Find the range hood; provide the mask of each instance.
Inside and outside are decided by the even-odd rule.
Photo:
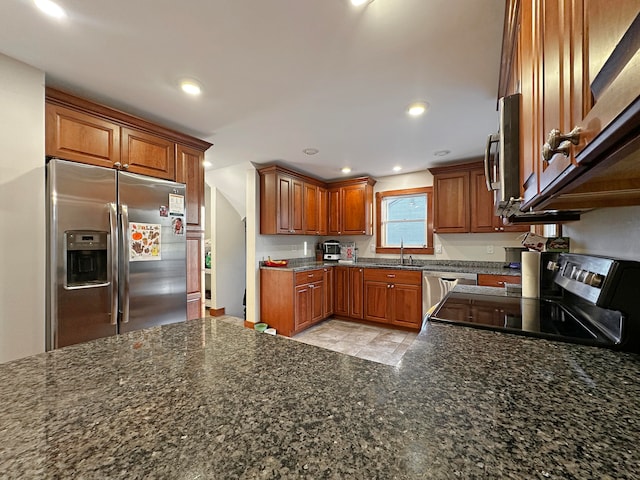
[[[548,224],[561,223],[580,220],[581,214],[589,210],[560,210],[520,211],[521,199],[512,199],[507,204],[499,213],[505,224],[511,225],[522,224]]]

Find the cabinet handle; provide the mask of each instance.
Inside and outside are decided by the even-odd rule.
[[[307,275],[309,276],[307,277],[311,278],[315,275],[312,273]]]
[[[395,278],[396,275],[394,274],[387,274],[387,277],[390,278]]]
[[[115,169],[120,169],[122,165],[120,162],[115,162],[114,161],[113,166]]]
[[[395,286],[394,284],[391,284],[391,287],[392,289],[396,287]]]
[[[580,128],[576,126],[572,131],[567,134],[563,134],[557,129],[552,129],[548,136],[547,142],[552,149],[557,149],[563,142],[568,141],[574,145],[578,145],[580,138],[581,132]]]
[[[387,287],[388,289],[392,287],[391,286],[390,284],[387,284]]]
[[[122,168],[126,170],[129,168],[129,164],[126,164],[122,165]]]
[[[570,153],[571,146],[571,142],[565,141],[560,144],[558,148],[554,149],[547,143],[544,144],[542,150],[542,156],[544,161],[549,162],[555,154],[560,153],[564,154],[562,156],[568,157]]]
[[[552,129],[548,136],[547,142],[543,145],[542,154],[543,159],[548,162],[557,153],[562,153],[565,157],[569,156],[572,145],[579,145],[581,131],[579,127],[575,127],[572,131],[567,134],[563,134],[557,129]]]

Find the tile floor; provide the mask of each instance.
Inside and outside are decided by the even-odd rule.
[[[320,347],[376,362],[388,365],[395,366],[400,362],[404,354],[416,338],[417,333],[333,319],[328,319],[290,338],[293,340]],[[244,320],[229,316],[222,316],[220,320],[239,326],[243,326]]]
[[[298,341],[387,365],[395,366],[400,362],[404,354],[416,338],[417,333],[380,327],[333,319],[328,319],[296,335],[292,339]]]

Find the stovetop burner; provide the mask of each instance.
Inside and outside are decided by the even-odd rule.
[[[580,312],[574,312],[561,302],[553,299],[536,299],[491,295],[481,295],[469,293],[459,293],[454,291],[450,293],[443,303],[430,315],[430,320],[470,326],[568,342],[613,347],[621,340],[591,321],[589,317],[596,312],[589,312],[587,306],[583,306]],[[609,322],[622,322],[622,315],[618,312],[607,314],[612,317]],[[596,313],[602,315],[602,311]]]

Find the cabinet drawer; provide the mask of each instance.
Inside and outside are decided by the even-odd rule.
[[[482,274],[478,274],[478,286],[504,287],[506,283],[515,284],[521,284],[521,277],[514,275],[500,275]]]
[[[368,280],[384,282],[408,284],[409,285],[421,285],[422,279],[422,275],[420,271],[412,271],[388,269],[376,269],[366,268],[364,271],[364,277],[365,281]]]
[[[309,270],[301,272],[297,272],[295,275],[295,285],[301,285],[318,281],[323,280],[324,270],[322,269],[316,269],[312,270]]]

